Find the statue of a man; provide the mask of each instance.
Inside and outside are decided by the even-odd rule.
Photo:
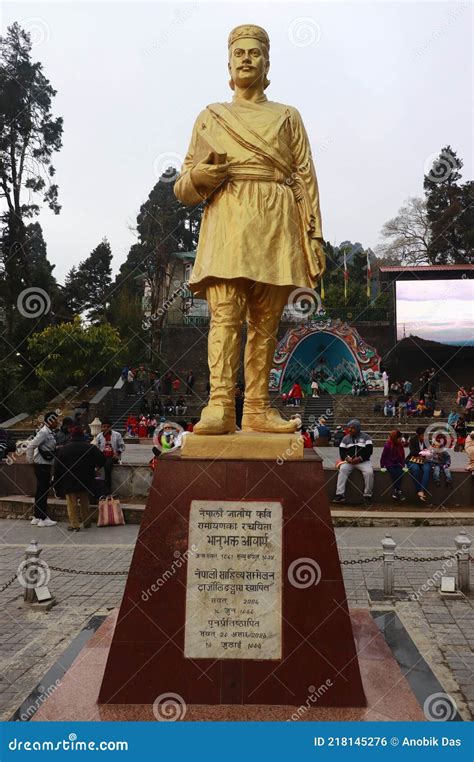
[[[244,358],[245,396],[242,424],[243,431],[278,432],[295,432],[297,422],[284,420],[270,404],[268,384],[280,317],[290,294],[296,288],[314,288],[325,267],[317,182],[308,139],[300,114],[295,108],[268,100],[263,91],[269,84],[269,37],[263,28],[253,25],[243,25],[232,30],[228,41],[230,85],[235,92],[231,103],[212,103],[200,113],[195,123],[189,148],[174,188],[175,195],[183,204],[194,205],[206,200],[195,264],[189,286],[194,293],[207,299],[210,311],[208,358],[210,374],[210,399],[194,429],[195,434],[221,434],[235,431],[235,384],[239,365],[242,324],[247,321],[247,339]]]

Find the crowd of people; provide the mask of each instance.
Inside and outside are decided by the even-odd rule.
[[[419,503],[426,503],[430,482],[439,487],[443,483],[448,490],[452,486],[451,459],[449,450],[453,443],[449,439],[449,433],[437,432],[430,441],[425,427],[419,426],[413,436],[406,438],[398,428],[391,431],[382,451],[380,462],[381,471],[389,473],[392,483],[392,499],[403,503],[406,499],[402,488],[405,474],[409,475],[416,487]],[[371,457],[373,453],[373,444],[370,435],[362,431],[360,421],[355,418],[348,422],[345,433],[339,444],[338,476],[335,496],[332,502],[344,504],[346,483],[351,472],[356,469],[362,472],[364,481],[363,502],[369,507],[372,503],[374,472]],[[474,431],[466,438],[465,449],[468,459],[466,470],[474,474]]]
[[[112,429],[111,420],[103,419],[100,431],[93,442],[89,427],[83,422],[81,412],[60,421],[56,413],[50,412],[45,416],[43,425],[27,442],[26,457],[33,465],[36,481],[33,523],[39,527],[54,526],[56,522],[49,517],[47,509],[48,494],[52,488],[56,496],[66,498],[71,532],[87,527],[91,497],[112,494],[112,468],[120,463],[126,446],[121,433]],[[447,433],[438,432],[435,439],[428,443],[425,426],[417,426],[415,435],[409,436],[394,428],[383,448],[380,460],[381,471],[389,473],[392,481],[392,499],[404,502],[403,484],[406,475],[414,481],[420,503],[426,502],[429,484],[451,487],[452,481],[450,449],[465,450],[468,460],[467,470],[474,474],[474,432],[471,425],[474,402],[474,387],[460,387],[456,395],[455,404],[449,413]],[[131,413],[125,422],[126,436],[154,440],[152,468],[161,452],[180,445],[183,436],[193,431],[197,418],[185,419],[195,382],[192,369],[181,375],[185,380],[184,391],[180,379],[169,372],[161,376],[156,371],[149,371],[143,364],[135,368],[123,367],[122,377],[127,386],[127,394],[140,396],[139,414]],[[364,479],[364,502],[371,504],[374,484],[374,470],[372,465],[373,445],[370,435],[362,431],[360,421],[355,418],[331,432],[326,418],[322,415],[314,425],[306,427],[299,421],[299,429],[305,448],[332,445],[339,449],[338,472],[335,503],[344,502],[347,479],[354,469],[361,471]],[[436,373],[432,367],[421,374],[419,391],[415,398],[412,381],[405,380],[390,381],[387,371],[383,372],[385,402],[377,408],[387,417],[398,418],[400,422],[412,418],[446,416],[438,401],[439,385]],[[296,380],[288,393],[281,396],[285,405],[299,408],[305,395],[301,383]],[[241,425],[245,391],[238,383],[235,388],[235,400],[237,427]],[[0,429],[0,460],[5,459],[16,447],[10,444],[6,432]],[[354,382],[352,389],[353,396],[365,396],[368,387],[361,382]],[[318,374],[311,374],[311,396],[319,396]],[[166,432],[169,419],[176,421],[178,430]],[[296,410],[293,417],[301,418],[301,414]]]
[[[468,392],[464,387],[460,387],[456,395],[456,405],[464,411],[461,416],[466,422],[470,422],[474,420],[474,386],[471,386]]]
[[[89,428],[80,424],[80,414],[75,418],[65,417],[60,424],[58,414],[51,410],[44,418],[44,422],[36,434],[27,441],[26,452],[26,461],[32,463],[36,480],[35,498],[31,523],[41,528],[54,526],[57,522],[51,519],[48,513],[48,498],[51,488],[57,497],[66,498],[69,521],[68,530],[76,532],[90,526],[90,505],[91,497],[98,498],[98,492],[103,495],[112,495],[112,470],[114,465],[120,464],[125,445],[121,433],[113,430],[111,420],[103,419],[100,431],[93,444]],[[103,470],[103,479],[99,475],[99,470]]]
[[[196,380],[192,369],[180,371],[180,374],[174,374],[170,371],[160,375],[158,371],[148,369],[143,363],[136,367],[123,366],[121,373],[122,380],[126,386],[127,395],[142,395],[152,392],[158,397],[162,395],[166,397],[176,396],[184,393],[186,397],[192,396],[194,392],[194,388]]]

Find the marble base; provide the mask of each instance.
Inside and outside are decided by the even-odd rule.
[[[184,719],[188,721],[285,721],[291,719],[302,721],[420,721],[425,720],[422,710],[378,627],[367,609],[355,609],[350,612],[364,691],[367,699],[367,707],[323,707],[309,701],[309,707],[284,706],[223,704],[219,705],[187,704]],[[31,721],[156,721],[152,704],[98,704],[97,700],[118,612],[114,611],[83,648],[52,695],[46,699],[33,717]],[[157,684],[157,696],[162,692]]]
[[[234,434],[216,435],[203,435],[189,434],[184,437],[181,452],[182,458],[195,458],[215,460],[267,460],[278,461],[299,460],[303,459],[303,440],[298,433],[279,434],[252,432],[238,432]]]
[[[132,704],[153,703],[158,693],[173,692],[186,697],[186,703],[212,705],[240,704],[298,706],[307,701],[309,685],[320,686],[329,680],[333,686],[319,697],[319,705],[345,707],[364,706],[366,701],[363,691],[337,547],[325,488],[321,459],[309,450],[302,460],[284,461],[279,465],[276,461],[185,458],[172,454],[159,457],[127,580],[100,693],[100,703]],[[275,663],[272,652],[267,659],[247,659],[185,658],[185,634],[197,623],[187,613],[188,569],[187,556],[193,552],[190,523],[191,506],[196,501],[210,501],[214,506],[216,500],[224,506],[235,501],[249,507],[262,502],[277,502],[283,509],[281,538],[281,578],[280,657]],[[252,596],[243,600],[249,617],[265,608],[265,589],[255,602]],[[220,585],[217,598],[212,593],[204,604],[209,611],[208,618],[219,612]],[[224,605],[234,614],[232,597],[239,592],[223,586]],[[259,563],[266,560],[256,544],[257,552],[252,554]],[[218,637],[227,640],[226,627],[222,627]],[[201,558],[196,547],[196,559],[205,563],[208,557]]]

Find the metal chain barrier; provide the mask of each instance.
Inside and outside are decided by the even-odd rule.
[[[375,562],[383,560],[383,556],[381,555],[379,556],[375,556],[370,558],[360,559],[355,559],[345,560],[341,561],[341,565],[351,565],[367,563]]]
[[[424,558],[394,555],[394,559],[402,561],[423,562],[430,562],[443,560],[456,559],[459,557],[460,553],[456,553],[452,554],[448,554],[441,556],[433,556]]]
[[[17,578],[17,574],[15,573],[10,580],[5,583],[1,588],[0,586],[0,593],[4,592]]]
[[[78,574],[100,576],[121,576],[128,575],[129,570],[121,571],[102,571],[80,570],[76,570],[74,569],[57,567],[57,566],[48,565],[51,570],[60,572],[68,574]]]

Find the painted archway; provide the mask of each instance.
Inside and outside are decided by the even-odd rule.
[[[316,371],[321,390],[333,394],[347,394],[351,392],[353,381],[365,380],[369,389],[375,391],[382,389],[382,383],[380,369],[380,357],[375,348],[367,344],[361,337],[356,329],[338,320],[324,319],[317,322],[305,323],[298,327],[289,329],[277,347],[270,376],[270,390],[287,393],[295,381],[299,381],[305,391],[309,394],[312,372]]]

